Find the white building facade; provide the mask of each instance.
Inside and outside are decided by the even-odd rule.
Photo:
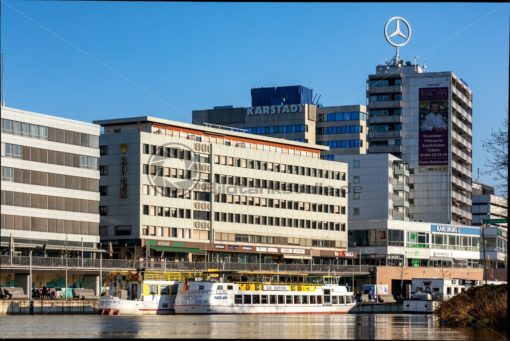
[[[347,168],[345,164],[321,160],[320,152],[328,147],[253,135],[236,131],[189,124],[147,116],[141,117],[95,121],[105,129],[100,139],[101,203],[101,238],[104,245],[111,244],[112,252],[121,258],[158,257],[179,260],[203,259],[204,254],[208,261],[250,262],[307,261],[313,258],[334,258],[347,249]]]
[[[98,159],[99,126],[92,124],[5,107],[2,107],[1,134],[1,248],[7,252],[13,249],[17,254],[27,256],[30,248],[42,255],[59,255],[63,250],[93,252],[97,251],[99,243],[99,195],[98,186],[99,182]]]

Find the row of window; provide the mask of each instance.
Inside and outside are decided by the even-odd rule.
[[[269,162],[232,157],[217,155],[215,155],[214,162],[217,164],[252,169],[277,172],[291,174],[331,179],[340,180],[346,180],[345,172],[326,170],[319,168],[315,168]]]
[[[170,158],[174,158],[186,160],[192,160],[192,155],[200,155],[197,153],[193,153],[189,150],[186,150],[178,148],[173,148],[155,145],[143,144],[143,152],[144,154],[161,156]],[[206,161],[203,162],[209,162],[208,160]]]
[[[283,200],[261,197],[256,197],[240,195],[222,194],[214,194],[215,202],[242,205],[257,206],[264,207],[288,209],[304,211],[321,212],[328,213],[341,214],[346,215],[346,209],[344,206],[323,204],[306,202],[287,200]]]
[[[358,112],[341,112],[339,113],[335,112],[331,112],[333,113],[321,114],[319,116],[319,122],[341,121],[356,120],[361,120],[366,121],[367,119],[367,115],[366,113]]]
[[[193,193],[194,200],[209,201],[210,199],[210,193],[206,192],[201,192],[183,189],[179,189],[171,187],[158,186],[150,185],[142,185],[142,194],[145,195],[159,196],[173,198],[187,199],[191,199]]]
[[[338,126],[324,127],[320,127],[316,128],[316,131],[317,135],[341,134],[345,134],[358,133],[363,132],[363,126],[357,125],[351,125],[349,126]]]
[[[321,195],[346,198],[346,189],[342,188],[336,188],[325,186],[319,186],[307,185],[277,181],[262,179],[258,179],[226,175],[215,174],[215,183],[222,185],[231,185],[242,186],[252,188],[255,190],[264,189],[277,190],[298,193],[303,193]]]
[[[252,243],[282,245],[300,246],[307,247],[316,246],[321,247],[342,248],[346,248],[346,242],[337,240],[321,240],[305,238],[289,237],[279,237],[255,235],[240,234],[221,232],[215,232],[215,242],[229,242]]]
[[[43,186],[53,187],[77,190],[96,192],[98,191],[99,181],[98,179],[87,178],[69,175],[58,174],[29,170],[1,166],[2,180],[11,182],[29,184]]]
[[[235,295],[234,300],[235,304],[243,305],[248,304],[274,304],[278,305],[299,304],[322,304],[322,296],[313,294],[303,295],[269,295],[247,294],[242,295]],[[349,304],[354,302],[352,295],[338,296],[324,296],[324,303],[336,305],[343,304]]]
[[[148,174],[158,176],[162,176],[174,178],[185,179],[191,179],[191,171],[189,170],[159,166],[146,164],[142,164],[142,170],[143,174]],[[203,180],[209,180],[208,174],[205,174],[207,178]]]
[[[316,143],[318,144],[328,146],[331,148],[350,148],[363,147],[363,140],[359,140],[355,139],[357,140],[342,140],[322,141]]]
[[[257,215],[220,212],[214,212],[214,220],[216,221],[234,223],[258,225],[263,225],[271,227],[277,226],[286,227],[300,228],[324,230],[337,231],[345,231],[346,229],[345,223],[339,223],[331,221],[330,222],[324,221],[314,221],[306,219],[298,219],[279,217],[261,216]]]
[[[191,219],[191,210],[189,209],[177,208],[167,207],[148,205],[143,205],[143,215],[160,216],[176,218]]]
[[[58,219],[45,218],[31,217],[27,216],[9,215],[1,214],[1,224],[2,228],[28,231],[41,232],[76,234],[89,235],[98,235],[98,223],[82,221]]]
[[[97,169],[98,158],[91,156],[82,155],[31,147],[18,145],[7,143],[1,143],[1,156],[5,156],[9,157],[18,158],[28,161],[38,162],[73,167],[93,169]]]
[[[392,109],[370,109],[370,115],[377,116],[384,116],[397,115],[401,115],[401,109],[399,108],[394,108]]]
[[[371,125],[369,131],[381,132],[400,131],[401,131],[401,124],[399,123],[395,123],[397,124],[385,124],[375,125]]]
[[[399,93],[388,93],[390,94],[385,94],[371,95],[369,98],[370,101],[399,101],[402,99],[402,95]]]
[[[308,125],[302,124],[298,124],[294,125],[286,125],[270,126],[250,127],[246,128],[249,133],[256,134],[272,134],[291,133],[308,132]]]
[[[55,142],[70,144],[93,148],[98,148],[99,144],[99,136],[61,129],[43,126],[6,119],[1,119],[2,133],[6,133]]]
[[[191,239],[192,234],[191,233],[191,229],[184,228],[170,227],[161,226],[143,225],[142,228],[142,234],[145,236],[168,237],[183,239]],[[206,232],[208,231],[203,231]]]
[[[98,212],[98,206],[99,202],[91,200],[60,197],[27,193],[7,191],[1,190],[1,204],[3,205],[33,208],[54,210],[74,212],[97,214]]]
[[[399,78],[389,78],[387,79],[377,79],[371,80],[369,81],[369,85],[370,87],[387,86],[400,85],[402,84],[402,80]]]

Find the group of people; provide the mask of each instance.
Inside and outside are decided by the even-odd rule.
[[[37,288],[33,289],[33,298],[46,299],[50,299],[52,300],[56,298],[56,293],[55,289],[48,288],[45,286],[41,287],[43,288]]]

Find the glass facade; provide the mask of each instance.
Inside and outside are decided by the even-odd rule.
[[[250,127],[246,128],[250,134],[255,134],[263,135],[274,134],[289,133],[308,132],[307,125],[303,124],[298,124],[296,125],[286,125],[272,126]]]
[[[367,113],[357,112],[333,112],[331,113],[323,114],[319,116],[319,122],[341,121],[357,120],[361,120],[366,121],[367,117]]]
[[[351,148],[362,147],[363,145],[363,141],[361,140],[355,139],[357,140],[340,140],[326,141],[318,142],[318,144],[328,146],[331,148]]]

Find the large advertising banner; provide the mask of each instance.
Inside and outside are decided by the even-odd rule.
[[[427,166],[428,165],[448,165],[448,148],[449,100],[449,87],[438,87],[436,88],[419,88],[419,165]]]

